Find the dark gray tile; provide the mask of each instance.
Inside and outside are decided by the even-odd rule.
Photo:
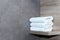
[[[39,0],[0,0],[0,40],[40,40],[40,38],[36,36],[29,34],[29,18],[32,17],[39,16]]]

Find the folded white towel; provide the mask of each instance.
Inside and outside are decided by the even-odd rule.
[[[53,22],[49,22],[51,23],[30,23],[30,26],[33,27],[43,27],[47,25],[53,26]]]
[[[52,30],[52,28],[42,28],[34,27],[30,27],[30,31],[35,31],[46,32],[51,32]]]
[[[32,27],[30,27],[30,31],[44,31],[44,28]]]
[[[52,16],[47,16],[49,17],[38,17],[30,18],[30,20],[28,21],[35,23],[40,23],[38,22],[42,23],[46,22],[50,22],[54,19],[53,18]]]
[[[44,32],[50,32],[54,29],[51,27],[49,28],[44,28]]]

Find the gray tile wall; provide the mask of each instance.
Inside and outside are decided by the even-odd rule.
[[[28,21],[30,17],[40,16],[39,15],[39,0],[0,0],[0,40],[40,40],[40,38],[36,36],[29,34],[29,21]]]

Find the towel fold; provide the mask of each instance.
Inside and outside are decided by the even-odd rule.
[[[49,28],[44,28],[44,32],[50,32],[54,29],[51,27]]]
[[[28,21],[35,23],[40,23],[38,22],[42,23],[46,22],[50,22],[54,19],[53,18],[52,16],[47,16],[49,17],[38,17],[30,18],[30,20]]]
[[[30,31],[44,31],[44,28],[32,27],[30,27]]]
[[[30,31],[35,31],[46,32],[51,32],[52,31],[52,27],[47,29],[48,28],[42,28],[34,27],[30,27]]]
[[[49,22],[51,23],[30,23],[30,26],[33,27],[42,27],[49,26],[53,26],[53,22]]]

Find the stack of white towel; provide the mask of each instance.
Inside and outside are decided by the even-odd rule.
[[[53,21],[52,23],[53,17],[52,16],[49,16],[45,17],[39,17],[29,18],[31,19],[28,21],[32,22],[30,24],[31,27],[30,28],[31,31],[37,31],[48,32],[52,31],[53,27],[52,28],[53,24]]]

